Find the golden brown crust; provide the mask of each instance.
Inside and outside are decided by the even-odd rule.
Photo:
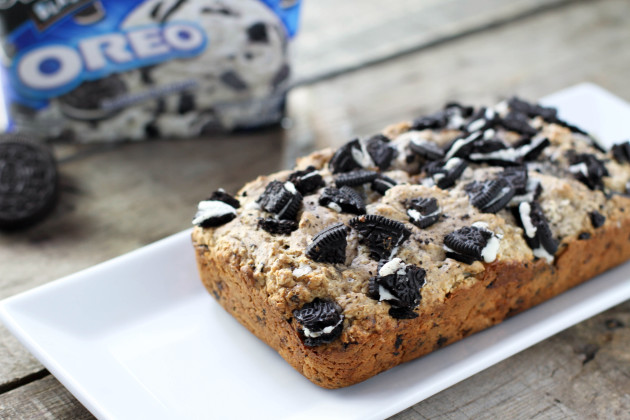
[[[569,243],[551,266],[541,259],[527,263],[493,262],[471,282],[449,294],[444,301],[420,306],[419,317],[411,320],[388,319],[386,328],[371,329],[378,322],[369,318],[355,320],[352,337],[349,332],[343,339],[319,347],[306,347],[300,339],[295,327],[282,311],[272,305],[263,288],[255,287],[252,269],[239,261],[239,257],[226,251],[210,253],[204,245],[195,246],[199,271],[204,285],[223,307],[259,338],[276,350],[282,357],[307,378],[324,388],[340,388],[360,382],[401,363],[414,359],[500,322],[508,317],[541,303],[625,261],[630,258],[630,217],[609,220],[587,240],[574,240]]]

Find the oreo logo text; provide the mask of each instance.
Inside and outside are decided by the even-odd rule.
[[[189,22],[172,22],[168,24],[145,26],[124,31],[102,34],[78,40],[75,45],[59,44],[45,44],[21,53],[14,62],[11,69],[11,74],[19,91],[29,96],[41,99],[55,97],[71,90],[85,80],[94,80],[115,72],[125,71],[180,57],[190,57],[198,54],[205,49],[207,41],[204,31],[196,25]]]

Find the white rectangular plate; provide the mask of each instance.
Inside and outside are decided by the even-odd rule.
[[[310,383],[224,311],[208,294],[199,281],[188,230],[121,257],[0,302],[0,317],[6,325],[37,358],[97,417],[110,419],[225,418],[288,419],[302,418],[379,419],[396,413],[566,328],[630,298],[629,264],[623,265],[501,324],[419,359],[397,367],[355,386],[334,391],[322,389]],[[558,106],[562,118],[575,122],[599,136],[606,146],[629,137],[630,106],[597,86],[582,84],[545,98],[543,103]]]

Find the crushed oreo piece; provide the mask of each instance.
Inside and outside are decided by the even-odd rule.
[[[556,120],[557,116],[557,109],[550,107],[546,107],[536,104],[532,104],[528,102],[517,97],[512,97],[507,101],[508,107],[512,110],[526,115],[530,118],[533,118],[537,116],[541,116],[544,120],[548,122],[552,122]]]
[[[524,166],[517,166],[513,167],[506,167],[503,171],[498,177],[503,178],[509,182],[515,190],[515,194],[525,194],[528,192],[527,187],[529,179],[528,174],[527,168]]]
[[[212,193],[210,197],[206,201],[216,200],[217,201],[221,201],[237,209],[240,207],[240,202],[236,198],[225,192],[222,188]]]
[[[342,186],[341,188],[329,187],[325,188],[320,196],[318,201],[320,205],[330,208],[338,212],[342,212],[356,214],[358,215],[365,214],[366,210],[364,201],[360,194],[353,189],[347,186]]]
[[[468,165],[467,162],[459,158],[452,158],[444,163],[442,162],[431,162],[423,169],[432,177],[433,181],[439,188],[444,189],[449,188],[454,185],[456,180],[460,177]]]
[[[294,172],[289,175],[288,181],[292,182],[298,191],[304,196],[314,192],[318,189],[325,186],[325,183],[322,176],[312,165],[303,170]]]
[[[470,116],[470,121],[465,127],[465,132],[472,133],[482,131],[495,127],[500,118],[496,112],[490,108],[482,107]]]
[[[316,262],[329,263],[337,263],[341,264],[345,263],[347,242],[346,236],[349,228],[342,223],[337,223],[326,228],[314,236],[311,243],[307,247],[305,252],[308,258]]]
[[[589,214],[592,225],[594,228],[598,228],[604,225],[605,221],[606,221],[606,217],[599,212],[597,211],[593,211],[589,213]]]
[[[579,240],[587,240],[591,238],[591,234],[587,232],[583,232],[579,234],[578,237]]]
[[[392,147],[389,143],[390,139],[381,134],[377,134],[368,139],[366,143],[366,149],[376,166],[381,170],[385,170],[389,168],[393,159],[397,156],[398,152],[396,148]]]
[[[280,219],[291,220],[295,219],[300,209],[303,198],[292,183],[288,181],[284,183],[275,180],[270,182],[256,202],[260,204],[261,208],[276,215]]]
[[[370,214],[356,217],[349,221],[350,226],[359,232],[360,243],[366,244],[370,251],[370,258],[377,261],[390,258],[397,250],[400,245],[410,237],[411,231],[406,228],[404,224],[384,217],[383,216]]]
[[[397,185],[398,185],[396,181],[384,175],[380,174],[372,181],[371,188],[375,191],[383,195],[385,194],[387,190]]]
[[[427,160],[432,161],[441,160],[445,157],[445,152],[435,143],[427,140],[421,139],[412,138],[409,144],[409,148],[415,153]]]
[[[603,162],[596,158],[593,154],[578,154],[570,157],[571,166],[569,167],[569,171],[573,174],[575,178],[585,184],[592,190],[603,190],[604,187],[602,178],[609,175],[609,174]]]
[[[216,200],[207,200],[199,202],[197,212],[194,217],[192,223],[203,228],[216,227],[229,222],[235,218],[237,214],[234,207],[222,201]]]
[[[469,160],[478,163],[487,163],[492,165],[505,166],[520,165],[524,163],[522,162],[535,160],[546,147],[550,145],[549,139],[542,137],[537,137],[533,138],[525,137],[523,142],[512,147],[506,147],[502,149],[498,149],[493,151],[483,152],[471,151],[468,157]]]
[[[220,79],[225,85],[236,91],[243,91],[248,89],[248,84],[244,81],[240,75],[233,70],[229,70],[220,75]]]
[[[415,130],[419,131],[427,129],[432,129],[432,130],[444,128],[447,124],[447,116],[445,112],[441,111],[430,115],[422,116],[413,120],[411,125],[410,130]]]
[[[311,347],[332,342],[340,336],[343,328],[343,323],[344,317],[342,313],[342,309],[332,300],[316,298],[313,301],[302,306],[302,308],[294,310],[293,315],[298,325],[298,331],[303,341],[304,345]]]
[[[368,183],[370,183],[376,179],[378,175],[378,172],[364,169],[358,169],[340,174],[335,177],[335,183],[337,187],[348,186],[359,186]]]
[[[446,252],[446,256],[467,264],[471,264],[475,261],[482,261],[489,263],[494,262],[499,246],[499,238],[491,231],[486,228],[482,223],[464,227],[446,235],[444,238],[444,248]]]
[[[352,170],[361,168],[362,164],[354,158],[359,154],[363,155],[361,145],[358,139],[354,139],[338,149],[334,154],[329,162],[329,168],[333,174],[348,172]]]
[[[553,262],[554,256],[558,248],[558,241],[554,239],[547,220],[539,203],[535,201],[529,202],[521,202],[521,203],[513,209],[513,213],[520,226],[524,230],[526,242],[532,250],[535,257],[546,259],[549,263]]]
[[[507,130],[517,132],[517,133],[529,136],[535,136],[539,131],[530,125],[528,115],[519,112],[511,111],[503,118],[499,120],[499,124]]]
[[[479,140],[483,138],[484,133],[481,131],[476,131],[468,135],[456,138],[448,148],[445,157],[446,161],[454,157],[467,157],[470,153],[474,147],[474,143]]]
[[[267,232],[273,234],[289,235],[292,232],[298,229],[298,222],[291,220],[281,220],[273,218],[260,218],[258,221],[258,226]]]
[[[384,260],[379,262],[378,272],[377,276],[370,278],[368,286],[368,293],[371,298],[380,301],[384,301],[390,304],[392,310],[388,313],[393,317],[399,319],[412,319],[419,315],[412,311],[418,306],[422,298],[421,293],[421,289],[425,282],[426,270],[411,264],[406,264],[399,258],[395,258],[390,261]]]
[[[611,149],[612,154],[614,158],[618,163],[622,164],[626,163],[630,163],[630,140],[622,143],[613,145]]]
[[[504,178],[489,180],[483,182],[477,181],[473,181],[465,186],[465,190],[469,196],[470,203],[484,213],[495,213],[504,208],[510,201],[515,194],[515,188]]]
[[[441,215],[441,211],[438,205],[437,199],[432,197],[430,198],[418,198],[410,201],[407,213],[410,218],[410,222],[422,229],[429,227],[438,221]]]

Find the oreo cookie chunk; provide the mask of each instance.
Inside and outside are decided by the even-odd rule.
[[[260,204],[261,208],[271,213],[275,214],[278,219],[291,220],[295,219],[300,209],[303,198],[292,183],[288,181],[283,183],[279,181],[274,180],[267,185],[262,195],[255,201]]]
[[[444,189],[449,188],[454,185],[456,180],[460,177],[468,165],[467,162],[459,158],[452,158],[444,163],[442,162],[432,162],[423,169],[430,175],[433,181],[439,188]]]
[[[535,138],[524,137],[522,141],[518,143],[513,147],[494,148],[496,150],[478,151],[473,151],[469,154],[468,159],[477,163],[487,163],[493,165],[503,166],[520,165],[527,161],[535,160],[546,147],[550,145],[549,139],[542,137],[533,137]]]
[[[533,118],[537,116],[541,116],[544,120],[548,122],[552,122],[556,120],[557,116],[557,109],[550,107],[544,107],[540,105],[530,103],[517,97],[511,97],[507,102],[509,109],[516,112],[524,114],[530,118]]]
[[[57,165],[51,152],[43,145],[29,141],[18,135],[5,134],[0,136],[0,229],[9,230],[23,228],[40,221],[51,212],[57,201],[59,191]]]
[[[410,222],[422,229],[429,227],[438,221],[441,215],[441,210],[438,205],[437,199],[433,198],[418,198],[410,201],[407,213],[410,219]]]
[[[347,242],[346,236],[349,229],[343,223],[339,223],[330,226],[323,230],[313,237],[312,241],[307,247],[305,252],[308,258],[316,262],[329,263],[337,263],[342,264],[345,262]]]
[[[480,131],[484,131],[491,128],[494,128],[499,120],[499,116],[494,110],[490,108],[482,107],[470,117],[470,121],[464,128],[465,132],[472,133]]]
[[[122,106],[118,106],[114,101],[118,98],[126,94],[128,90],[126,84],[118,74],[112,74],[103,78],[84,82],[76,88],[68,93],[59,97],[59,101],[61,112],[69,118],[80,120],[98,120],[108,118],[121,111]]]
[[[475,261],[482,261],[486,263],[491,263],[495,261],[499,247],[499,237],[491,231],[487,229],[487,225],[482,222],[477,222],[471,226],[467,226],[450,233],[444,237],[444,245],[443,247],[446,252],[446,257],[455,259],[466,264],[471,264]]]
[[[539,203],[535,201],[531,202],[521,202],[513,211],[515,217],[519,224],[523,228],[525,235],[525,239],[528,245],[532,250],[535,257],[546,259],[549,264],[553,262],[555,254],[558,248],[558,242],[554,239],[547,220]]]
[[[531,126],[529,117],[525,114],[520,112],[511,111],[503,118],[499,119],[499,124],[507,130],[510,131],[529,136],[535,136],[538,132],[538,130]]]
[[[348,186],[359,186],[368,183],[370,183],[376,179],[378,175],[378,173],[374,171],[363,169],[359,169],[340,174],[335,177],[335,183],[337,187]]]
[[[240,206],[240,202],[235,198],[229,194],[225,192],[226,191],[221,188],[213,193],[206,201],[221,201],[231,206],[237,210]]]
[[[618,163],[623,164],[630,163],[630,140],[622,143],[613,145],[611,149],[612,154],[614,158]]]
[[[362,168],[364,161],[364,155],[360,141],[357,138],[347,143],[336,151],[329,162],[329,168],[333,174],[348,172],[353,170]]]
[[[404,224],[381,216],[372,214],[355,217],[349,221],[350,226],[359,233],[360,243],[367,245],[370,251],[370,258],[379,261],[383,259],[387,259],[394,255],[401,244],[409,238],[411,231],[406,228]]]
[[[192,222],[192,224],[205,228],[220,226],[233,220],[237,215],[235,208],[225,202],[217,200],[205,200],[198,203],[198,210]]]
[[[606,217],[597,211],[593,211],[589,213],[589,214],[592,225],[594,228],[598,228],[604,225],[606,220]]]
[[[442,111],[436,113],[424,116],[419,117],[413,120],[411,124],[410,130],[414,130],[421,131],[427,129],[435,130],[444,128],[447,124],[447,114]]]
[[[325,183],[322,176],[312,165],[303,170],[294,172],[289,175],[288,181],[290,181],[302,195],[307,195],[314,192],[318,189],[325,186]]]
[[[281,220],[273,218],[260,218],[258,221],[258,226],[267,232],[271,234],[289,235],[292,232],[298,229],[298,222],[291,220]]]
[[[373,180],[371,185],[371,189],[383,195],[385,194],[387,190],[397,185],[398,185],[396,181],[384,175],[380,174]]]
[[[465,136],[459,137],[452,142],[447,151],[445,155],[445,159],[448,160],[454,157],[467,157],[470,153],[474,147],[474,143],[484,137],[484,132],[480,131],[476,131],[472,133]]]
[[[603,190],[604,188],[602,177],[609,175],[604,163],[591,154],[579,154],[570,157],[570,165],[569,170],[574,176],[578,180],[587,185],[590,190]]]
[[[495,213],[502,209],[508,204],[515,194],[515,188],[504,178],[500,178],[481,182],[475,180],[464,187],[469,197],[471,204],[476,207],[482,212],[487,213]]]
[[[319,198],[319,204],[341,213],[342,212],[356,214],[358,215],[365,214],[366,208],[364,201],[360,194],[350,187],[342,186],[341,188],[329,187],[325,188]]]
[[[368,296],[379,301],[385,301],[391,305],[389,313],[393,318],[400,319],[412,319],[417,317],[418,315],[414,310],[419,304],[422,298],[421,293],[421,289],[425,282],[425,270],[414,265],[406,264],[399,258],[395,258],[390,261],[383,260],[379,262],[378,275],[370,278],[368,286]]]
[[[426,140],[422,139],[412,138],[409,144],[409,148],[415,153],[425,159],[425,160],[432,161],[442,160],[445,156],[445,152],[436,143]]]
[[[342,313],[342,309],[332,300],[316,298],[311,302],[306,304],[301,308],[293,311],[293,315],[298,325],[298,331],[303,342],[307,346],[312,347],[332,342],[340,336],[343,329],[343,323],[344,317]]]
[[[398,150],[390,145],[390,139],[381,134],[377,134],[368,139],[366,143],[366,149],[375,165],[381,170],[387,170],[390,166],[392,161],[398,154]]]

